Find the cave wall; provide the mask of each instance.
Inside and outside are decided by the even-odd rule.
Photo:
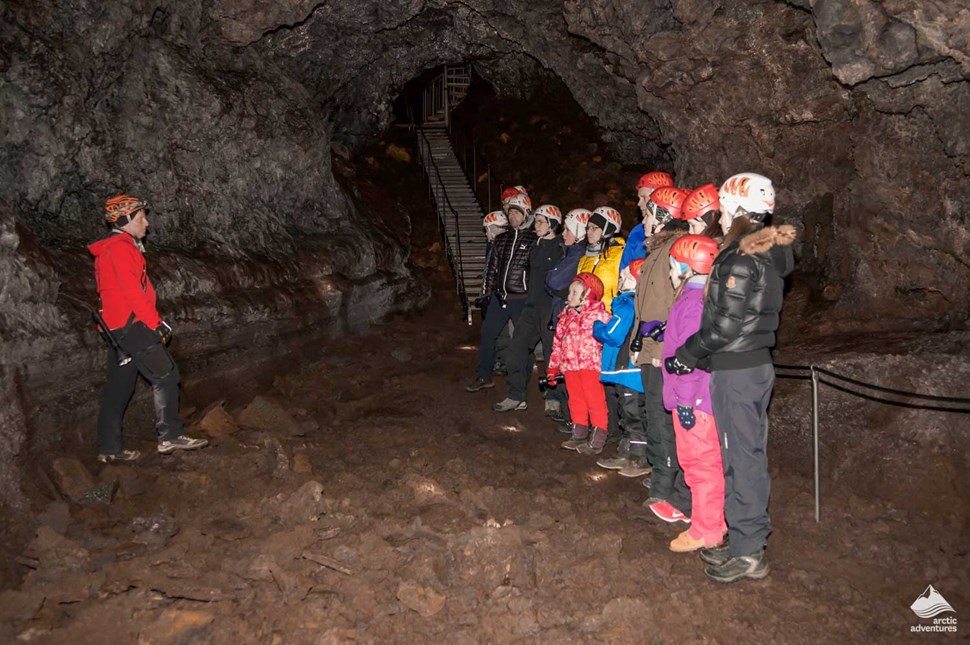
[[[873,320],[878,328],[965,327],[970,315],[968,119],[961,117],[970,101],[970,10],[952,2],[654,0],[649,2],[568,0],[564,2],[387,2],[363,8],[332,4],[293,8],[284,27],[275,15],[254,9],[237,13],[237,20],[220,23],[226,38],[256,48],[334,104],[334,136],[351,141],[388,123],[391,97],[420,70],[451,61],[473,60],[484,76],[513,97],[527,95],[519,86],[529,82],[540,91],[548,73],[559,76],[585,111],[595,118],[605,141],[629,164],[672,158],[681,184],[719,181],[742,169],[772,176],[779,193],[778,219],[796,224],[803,234],[799,250],[802,272],[812,280],[826,319],[821,324],[834,330]],[[252,21],[243,30],[238,14]]]
[[[42,359],[85,344],[83,313],[56,298],[60,290],[91,298],[90,263],[80,245],[100,235],[100,204],[105,196],[125,189],[153,201],[152,263],[164,306],[173,313],[183,352],[201,370],[231,374],[239,347],[264,333],[294,340],[351,329],[421,300],[406,267],[408,245],[336,185],[330,165],[331,143],[353,146],[374,137],[390,120],[392,100],[405,82],[437,64],[470,60],[499,87],[531,83],[537,92],[550,73],[560,78],[626,163],[672,160],[681,184],[691,185],[748,169],[771,175],[779,189],[779,219],[799,225],[801,267],[831,307],[821,329],[876,320],[884,327],[965,327],[970,306],[970,235],[968,231],[970,106],[970,9],[944,0],[646,0],[479,0],[388,0],[378,3],[263,2],[254,0],[68,2],[9,0],[0,6],[0,136],[5,154],[0,159],[0,259],[8,269],[0,279],[0,336],[4,340],[2,396],[20,402],[3,425],[9,447],[25,442],[9,429],[63,403],[38,394],[56,380]],[[90,401],[100,359],[92,346],[89,358],[61,362],[79,401]],[[294,346],[266,344],[264,356]]]
[[[105,355],[86,312],[60,293],[97,303],[86,244],[104,235],[102,204],[106,196],[124,191],[150,199],[151,208],[147,257],[163,315],[176,329],[175,349],[187,393],[244,397],[254,376],[285,366],[292,355],[313,356],[323,341],[357,330],[427,299],[427,288],[416,283],[408,267],[409,239],[367,210],[367,205],[339,187],[332,172],[328,112],[308,89],[269,63],[219,40],[205,7],[191,3],[162,7],[144,2],[10,3],[0,4],[0,137],[4,152],[0,160],[0,406],[0,510],[22,510],[26,501],[18,483],[34,472],[33,458],[79,444],[89,452]]]

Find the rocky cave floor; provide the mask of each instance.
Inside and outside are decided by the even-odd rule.
[[[706,580],[698,556],[673,554],[665,546],[684,526],[663,524],[640,506],[647,495],[641,482],[598,468],[592,459],[559,448],[563,436],[543,414],[539,391],[532,385],[529,411],[499,415],[488,407],[502,396],[502,386],[472,396],[461,389],[474,367],[477,328],[464,325],[445,293],[428,310],[398,318],[329,348],[325,359],[275,376],[274,385],[250,403],[187,410],[193,433],[213,435],[210,448],[165,457],[154,454],[150,414],[143,401],[129,414],[130,445],[149,453],[138,465],[101,467],[87,451],[54,463],[49,501],[35,538],[20,559],[26,573],[21,588],[0,594],[0,640],[7,642],[404,642],[747,642],[891,641],[905,638],[916,619],[908,607],[930,582],[956,607],[969,589],[964,516],[943,499],[912,506],[879,498],[891,473],[872,467],[869,489],[826,486],[821,524],[814,522],[806,384],[779,380],[772,415],[772,516],[775,528],[768,552],[773,571],[767,580],[724,586]],[[870,465],[892,455],[868,454]]]

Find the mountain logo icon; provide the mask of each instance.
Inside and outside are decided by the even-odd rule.
[[[945,599],[932,585],[928,585],[925,591],[915,600],[911,606],[912,611],[921,618],[932,618],[947,611],[956,613],[952,607]]]

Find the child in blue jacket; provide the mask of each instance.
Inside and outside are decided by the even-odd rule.
[[[639,367],[631,363],[628,350],[636,316],[634,302],[636,281],[644,259],[636,259],[621,271],[618,286],[620,292],[613,300],[611,306],[612,318],[605,323],[594,323],[592,336],[603,344],[601,382],[616,385],[619,401],[618,410],[621,436],[616,457],[600,459],[596,464],[607,469],[619,470],[621,475],[632,477],[644,476],[651,472],[646,456],[643,387]]]

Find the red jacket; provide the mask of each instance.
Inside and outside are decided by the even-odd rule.
[[[568,306],[562,313],[557,324],[552,351],[547,369],[550,371],[563,372],[583,370],[593,370],[600,372],[601,366],[602,344],[594,338],[592,331],[594,322],[599,321],[606,322],[611,318],[600,300],[585,304],[580,313]]]
[[[118,232],[87,246],[94,258],[95,275],[102,306],[102,315],[109,328],[116,329],[124,326],[133,312],[135,321],[141,321],[150,329],[156,329],[162,321],[156,307],[156,293],[147,275],[145,259],[132,237],[125,232]]]

